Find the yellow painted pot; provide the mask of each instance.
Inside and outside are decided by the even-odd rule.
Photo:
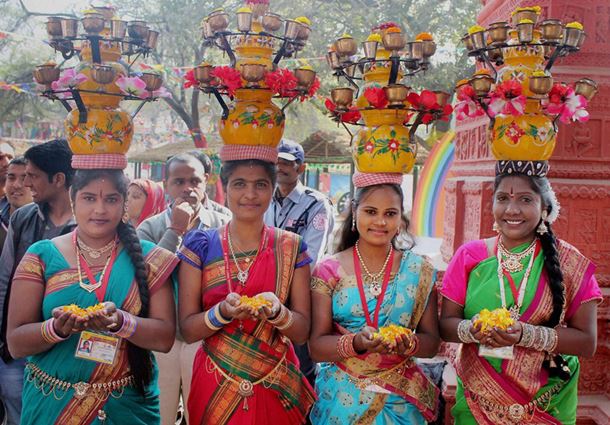
[[[272,101],[272,94],[270,90],[254,89],[239,89],[236,93],[236,101],[230,105],[230,112],[226,120],[220,119],[219,132],[224,144],[253,145],[262,145],[276,147],[279,143],[283,135],[285,123],[285,117],[280,109]]]
[[[353,158],[358,171],[368,173],[407,173],[411,171],[415,163],[416,147],[411,141],[408,128],[402,125],[408,112],[404,110],[389,109],[361,111],[367,127],[359,132],[353,145]]]
[[[263,30],[262,25],[258,22],[253,22],[252,27],[253,34],[244,35],[238,37],[235,50],[237,59],[236,64],[236,69],[241,70],[241,64],[258,64],[265,65],[268,73],[273,71],[272,57],[274,50],[275,42],[275,38],[254,34]],[[261,85],[264,85],[264,81],[261,81]]]
[[[115,84],[116,80],[122,76],[126,76],[127,72],[125,68],[122,64],[115,62],[107,62],[103,65],[110,66],[114,69],[116,74],[114,79],[111,83],[103,85],[96,82],[91,76],[92,70],[92,62],[83,62],[77,67],[77,71],[87,76],[88,80],[78,85],[79,90],[100,91],[121,95],[122,93],[118,86]],[[95,107],[100,108],[105,107],[114,109],[118,107],[122,97],[103,94],[85,93],[81,92],[81,96],[85,104],[89,107]]]
[[[513,79],[521,82],[524,95],[530,97],[534,95],[529,88],[529,78],[535,70],[544,70],[544,51],[542,45],[520,45],[516,30],[509,31],[508,45],[513,47],[505,49],[504,55],[505,65],[499,72],[499,76],[501,81]],[[540,30],[535,30],[533,36],[533,43],[539,43],[541,35]],[[536,110],[529,110],[530,114]]]
[[[87,123],[79,124],[79,115],[77,109],[72,110],[68,115],[64,123],[68,142],[72,151],[76,155],[107,154],[126,154],[129,148],[133,134],[133,127],[131,118],[129,114],[121,110],[113,110],[92,108],[88,110]]]
[[[364,97],[364,93],[367,88],[372,87],[382,88],[388,85],[391,69],[391,62],[374,62],[371,66],[364,74],[363,76],[365,83],[361,90],[361,94],[356,100],[356,107],[361,108],[365,108],[370,107],[368,100]],[[391,53],[380,46],[377,51],[376,55],[376,59],[388,59]],[[399,71],[397,81],[400,81],[403,77],[403,73]]]
[[[541,114],[526,114],[518,117],[508,116],[499,116],[495,120],[492,132],[491,150],[494,157],[498,160],[538,160],[536,161],[548,160],[551,156],[555,147],[556,141],[556,132],[553,126],[552,119],[545,115]]]

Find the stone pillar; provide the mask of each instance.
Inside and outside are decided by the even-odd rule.
[[[581,52],[557,61],[551,72],[556,81],[571,83],[583,77],[593,78],[599,84],[600,90],[589,106],[591,120],[585,124],[560,125],[557,147],[552,157],[550,178],[562,207],[560,218],[554,226],[556,235],[574,245],[597,264],[596,276],[604,295],[604,303],[598,307],[598,348],[594,359],[583,359],[580,379],[578,424],[610,424],[610,2],[606,0],[482,0],[483,7],[478,17],[479,24],[485,27],[493,22],[509,20],[511,11],[520,6],[540,5],[542,9],[541,19],[558,18],[564,22],[579,21],[584,24],[587,38]],[[454,251],[465,241],[492,236],[492,205],[493,161],[488,146],[489,133],[487,129],[488,120],[484,118],[458,123],[453,171],[456,176],[447,183],[445,236],[441,250],[445,259],[449,260]],[[452,389],[450,384],[446,393],[451,398]]]

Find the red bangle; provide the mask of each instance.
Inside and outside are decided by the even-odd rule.
[[[341,336],[338,340],[337,345],[337,351],[339,356],[343,359],[354,357],[358,355],[354,347],[354,341],[356,334],[352,333],[346,334]]]

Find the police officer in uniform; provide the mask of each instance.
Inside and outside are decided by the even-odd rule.
[[[309,255],[313,260],[311,267],[324,256],[329,238],[333,229],[334,218],[330,201],[326,196],[319,192],[305,186],[298,179],[305,169],[305,160],[304,151],[301,145],[293,141],[283,139],[278,148],[277,185],[272,201],[264,219],[266,224],[299,234],[305,241]],[[307,346],[294,346],[301,364],[301,370],[312,384],[315,377],[315,365],[310,359]]]

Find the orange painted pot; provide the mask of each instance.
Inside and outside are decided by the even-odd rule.
[[[270,90],[256,89],[239,89],[236,93],[236,101],[229,106],[230,111],[226,120],[220,119],[219,132],[224,144],[251,145],[261,145],[275,147],[279,144],[284,131],[285,117],[281,110],[272,101],[272,94]]]

